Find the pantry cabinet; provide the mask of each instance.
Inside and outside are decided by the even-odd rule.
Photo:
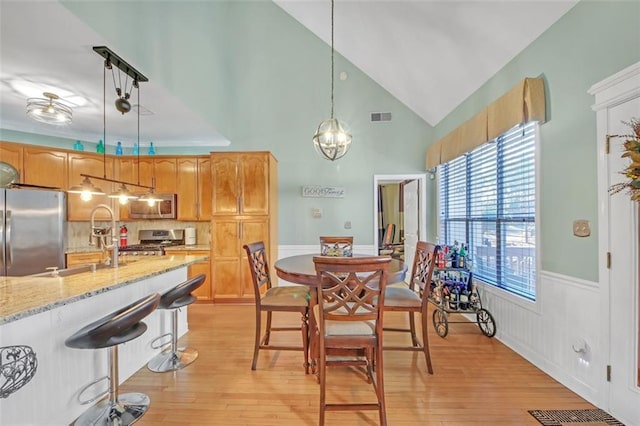
[[[268,248],[269,244],[269,220],[266,216],[246,219],[213,219],[211,228],[212,242],[211,256],[213,263],[212,272],[214,281],[213,286],[214,292],[214,301],[219,302],[253,301],[254,297],[251,275],[247,257],[242,245],[262,240]]]
[[[195,221],[210,220],[211,214],[211,160],[207,157],[186,157],[177,159],[177,182],[178,204],[178,220],[191,220]]]
[[[212,201],[211,243],[212,279],[213,297],[215,302],[224,302],[253,301],[254,297],[249,267],[243,245],[258,241],[263,241],[267,250],[267,254],[272,263],[277,255],[277,160],[268,152],[211,153]]]

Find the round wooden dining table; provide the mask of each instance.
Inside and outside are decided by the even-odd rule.
[[[319,256],[319,254],[306,254],[287,257],[277,260],[274,265],[278,277],[286,281],[298,284],[302,284],[315,287],[317,283],[317,277],[313,260],[314,256]],[[388,270],[387,283],[392,283],[404,280],[407,271],[407,267],[404,262],[398,259],[392,259],[389,265]],[[366,257],[372,255],[364,255],[354,254],[353,257]]]

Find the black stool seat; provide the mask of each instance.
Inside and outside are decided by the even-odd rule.
[[[177,310],[194,302],[198,299],[191,293],[203,284],[206,278],[206,274],[201,274],[181,283],[164,293],[161,297],[159,309],[172,310],[172,332],[160,336],[154,340],[154,342],[170,335],[171,337],[171,347],[154,357],[147,365],[150,370],[156,372],[163,372],[174,371],[183,368],[193,362],[198,356],[198,352],[190,348],[177,348],[177,341],[178,329],[177,331],[178,315]],[[160,347],[152,344],[152,347],[156,348]]]
[[[175,309],[183,307],[193,303],[198,299],[191,293],[203,284],[206,277],[206,274],[201,274],[184,282],[169,290],[162,295],[158,309]]]
[[[159,306],[160,300],[160,295],[155,293],[104,317],[86,326],[72,335],[65,341],[65,345],[72,348],[83,349],[92,349],[103,348],[117,345],[131,340],[140,336],[146,331],[147,327],[141,320],[147,316]]]
[[[112,313],[86,326],[65,340],[65,345],[72,348],[81,349],[92,349],[109,348],[109,375],[90,384],[83,389],[80,394],[101,380],[107,379],[109,383],[108,398],[103,399],[82,414],[73,424],[82,426],[89,425],[115,424],[124,426],[134,423],[147,411],[150,401],[147,395],[139,393],[129,393],[120,395],[118,391],[119,382],[118,371],[118,345],[136,338],[143,334],[147,328],[146,324],[141,321],[159,306],[161,298],[160,294],[154,293]],[[87,401],[79,401],[83,404],[91,402],[98,398]]]

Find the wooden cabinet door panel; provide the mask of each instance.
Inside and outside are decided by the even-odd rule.
[[[138,182],[137,176],[139,175],[139,184],[147,186],[153,186],[154,168],[154,163],[153,159],[147,158],[140,158],[140,161],[134,160],[134,164],[135,168],[134,173],[135,180],[132,180],[132,182]],[[142,193],[148,191],[144,188],[137,188],[138,192]],[[156,194],[160,192],[156,190]]]
[[[197,197],[198,177],[198,159],[194,158],[181,158],[177,160],[178,173],[177,171],[178,216],[178,220],[198,220],[198,202]]]
[[[222,257],[227,258],[234,258],[238,257],[241,247],[239,244],[239,237],[240,227],[239,221],[231,219],[232,220],[217,220],[212,222],[211,227],[211,235],[212,255],[216,258]]]
[[[234,258],[216,259],[213,264],[213,279],[215,283],[215,293],[216,297],[223,296],[240,297],[238,281],[238,271],[240,259],[236,257]]]
[[[257,219],[255,220],[245,220],[241,222],[241,246],[258,241],[264,241],[265,247],[269,248],[269,234],[268,221],[265,219]],[[240,275],[241,295],[245,297],[253,297],[254,293],[252,279],[248,261],[245,250],[241,249],[241,265]],[[267,257],[271,262],[271,253],[267,252]]]
[[[211,167],[212,173],[212,215],[222,215],[235,214],[239,213],[239,199],[238,168],[237,155],[217,155],[212,157]]]
[[[155,158],[153,165],[153,170],[155,181],[155,192],[159,194],[164,193],[172,194],[173,193],[177,193],[176,176],[177,178],[177,167],[176,158]]]
[[[198,158],[198,195],[198,216],[199,220],[209,220],[212,212],[212,188],[211,165],[211,160],[208,158]]]
[[[67,177],[67,153],[55,151],[45,148],[39,148],[25,147],[23,153],[24,157],[24,178],[22,183],[59,188],[65,190],[68,188]]]
[[[189,266],[188,274],[190,279],[200,274],[205,274],[206,278],[203,284],[197,289],[192,293],[200,300],[204,300],[209,301],[212,297],[211,282],[211,278],[210,261],[204,261]]]
[[[69,185],[72,186],[81,184],[84,178],[79,175],[84,174],[101,177],[105,177],[105,169],[107,178],[113,178],[114,174],[114,162],[112,157],[107,157],[105,162],[103,156],[98,154],[82,153],[77,153],[73,152],[68,154],[68,167]],[[92,183],[106,193],[103,195],[93,195],[91,200],[83,201],[80,194],[68,194],[67,201],[67,214],[68,220],[89,221],[92,210],[99,204],[104,204],[113,208],[112,200],[108,196],[114,189],[112,183],[95,179],[91,179]],[[112,220],[105,209],[100,209],[96,211],[95,218],[99,220]]]
[[[18,182],[24,182],[23,169],[23,148],[21,145],[2,142],[0,142],[0,161],[7,163],[11,165],[18,171],[19,175]]]
[[[242,186],[241,199],[242,213],[253,215],[265,215],[269,213],[268,196],[269,174],[268,161],[267,156],[263,153],[258,154],[245,154],[241,155],[241,182]]]

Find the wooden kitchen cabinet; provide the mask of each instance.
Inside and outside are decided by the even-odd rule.
[[[153,158],[153,175],[155,182],[155,192],[158,194],[172,194],[177,193],[178,186],[176,181],[177,177],[177,161],[175,157]]]
[[[102,154],[96,154],[81,152],[70,152],[67,156],[67,160],[69,187],[81,184],[84,178],[79,175],[86,174],[101,177],[106,177],[110,179],[114,179],[114,164],[113,157],[106,157],[106,161]],[[83,201],[80,194],[70,193],[67,197],[67,217],[69,221],[89,221],[92,210],[99,204],[104,204],[114,209],[114,201],[107,196],[116,189],[111,182],[91,179],[92,184],[104,191],[106,195],[93,195],[91,200]],[[95,219],[106,221],[111,219],[108,213],[105,209],[100,209],[96,211]]]
[[[178,220],[193,220],[195,221],[210,220],[211,214],[211,160],[207,157],[203,158],[199,157],[185,157],[177,159],[177,183],[178,205]]]
[[[277,160],[268,152],[211,153],[212,202],[211,243],[212,280],[213,298],[214,302],[248,302],[254,300],[254,296],[249,267],[243,245],[258,241],[263,241],[267,250],[267,255],[272,263],[277,253]]]
[[[193,293],[197,298],[199,302],[211,302],[212,298],[211,275],[212,277],[211,263],[208,259],[191,265],[188,268],[188,277],[189,279],[201,274],[205,274],[206,278],[203,284],[197,289]],[[207,250],[186,250],[182,249],[178,250],[173,250],[169,247],[164,250],[167,255],[175,254],[192,255],[204,255],[209,256],[210,252]]]
[[[270,184],[278,184],[270,178],[270,174],[275,168],[276,159],[269,152],[253,152],[249,153],[212,153],[211,158],[212,182],[212,215],[268,215],[270,211]]]
[[[22,145],[8,142],[0,141],[0,161],[7,163],[11,165],[17,170],[19,174],[19,178],[18,182],[22,182],[23,178],[23,149]]]
[[[108,252],[96,251],[97,252],[76,253],[72,253],[66,254],[66,268],[96,263],[97,264],[104,262],[108,256]]]
[[[23,154],[24,176],[21,177],[21,183],[58,188],[64,190],[68,189],[67,160],[67,152],[54,150],[47,147],[28,146],[24,145]]]
[[[262,240],[268,248],[269,244],[269,220],[265,216],[247,219],[214,219],[211,226],[212,246],[211,252],[214,298],[215,302],[227,302],[254,301],[254,294],[252,280],[247,257],[242,245]]]

